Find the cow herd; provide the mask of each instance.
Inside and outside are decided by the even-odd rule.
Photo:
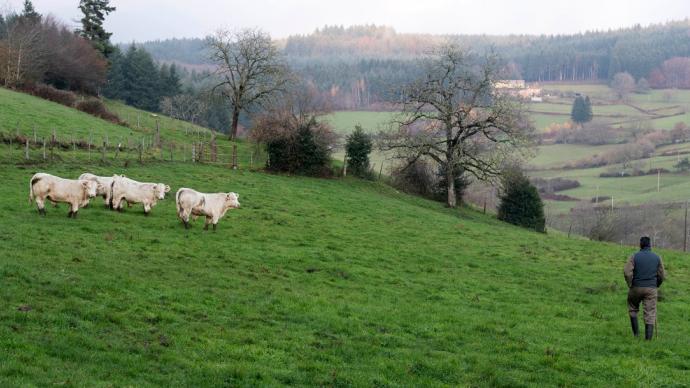
[[[114,175],[110,177],[97,176],[90,173],[83,174],[77,179],[67,179],[45,173],[37,173],[30,178],[29,202],[35,201],[40,215],[46,215],[45,207],[47,201],[57,206],[58,203],[66,203],[69,207],[68,217],[76,218],[79,209],[87,206],[92,198],[100,195],[104,200],[105,206],[115,210],[122,211],[124,204],[130,205],[141,203],[144,209],[144,214],[148,215],[157,202],[164,199],[166,194],[171,190],[170,186],[160,183],[139,182],[122,175]],[[211,223],[215,232],[219,220],[223,217],[228,210],[240,207],[238,194],[233,192],[225,193],[203,193],[187,188],[180,188],[175,195],[177,214],[178,218],[184,223],[185,228],[189,228],[190,216],[195,219],[199,216],[205,217],[205,231]]]

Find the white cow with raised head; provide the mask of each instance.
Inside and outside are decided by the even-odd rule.
[[[46,215],[45,206],[45,201],[68,203],[71,207],[67,216],[76,218],[79,208],[88,205],[90,199],[96,196],[99,189],[99,184],[95,181],[79,179],[80,180],[65,179],[45,173],[36,173],[30,180],[30,188],[29,199],[31,203],[35,200],[38,208],[39,214]]]
[[[99,184],[99,188],[97,192],[97,196],[101,196],[104,200],[105,206],[112,208],[112,204],[111,200],[112,194],[112,184],[116,176],[120,176],[122,175],[117,175],[110,177],[100,176],[90,173],[85,173],[79,176],[79,180],[89,180],[97,182]]]
[[[180,188],[176,194],[176,204],[178,216],[183,222],[186,228],[190,228],[189,221],[190,215],[196,219],[197,216],[205,216],[205,222],[204,230],[208,230],[208,225],[212,223],[215,232],[219,219],[223,217],[228,210],[240,207],[239,199],[239,195],[233,192],[225,193],[203,193],[187,188]]]
[[[145,215],[148,215],[151,209],[156,205],[158,200],[163,200],[165,196],[171,189],[168,185],[161,183],[155,183],[139,182],[123,176],[114,176],[112,186],[112,203],[113,209],[121,211],[125,201],[129,204],[142,203],[144,208]]]

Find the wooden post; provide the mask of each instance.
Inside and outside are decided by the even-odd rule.
[[[343,164],[343,177],[346,177],[347,175],[347,154],[344,155]]]
[[[56,128],[53,128],[52,134],[51,145],[51,149],[55,144],[55,143],[57,140],[56,132]]]
[[[249,166],[250,170],[253,169],[253,151],[250,152],[250,157]]]
[[[195,150],[196,152],[195,144],[192,144],[191,147],[192,162],[195,163],[196,161],[196,157]]]
[[[182,151],[183,158],[183,162],[186,162],[186,144],[184,144],[182,145],[183,149]]]
[[[105,163],[106,159],[106,148],[107,144],[105,140],[103,143],[102,152],[102,162]]]
[[[119,156],[120,150],[120,144],[117,144],[115,152],[115,160],[117,160]]]
[[[155,141],[155,145],[157,148],[161,148],[160,130],[159,120],[157,118],[156,121],[156,126]]]
[[[688,250],[688,201],[686,198],[685,203],[685,222],[683,226],[683,252],[687,252]]]
[[[106,146],[109,146],[109,142],[108,135],[106,132],[105,136],[105,140]]]
[[[142,143],[140,147],[139,148],[139,159],[140,163],[143,163],[143,152],[145,144],[145,138],[142,138]]]
[[[88,149],[88,159],[90,162],[91,158],[91,141],[88,141],[87,147]]]
[[[26,138],[25,147],[25,159],[28,160],[29,160],[29,143],[30,141],[28,137]]]
[[[232,168],[233,170],[237,170],[238,169],[237,160],[237,147],[236,143],[233,143],[232,154]]]
[[[138,111],[137,116],[137,127],[139,130],[140,126],[140,114]]]
[[[380,180],[382,175],[382,171],[384,163],[382,160],[381,164],[378,178]]]
[[[44,136],[42,140],[43,156],[43,160],[46,160],[46,140]]]
[[[657,169],[657,192],[660,192],[660,169]]]
[[[34,142],[35,144],[39,143],[37,141],[37,134],[36,127],[34,124],[33,129]]]

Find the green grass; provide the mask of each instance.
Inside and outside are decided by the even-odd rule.
[[[378,131],[387,129],[387,125],[394,117],[396,113],[394,112],[351,111],[338,111],[331,114],[326,117],[327,121],[331,124],[336,132],[340,134],[348,134],[354,130],[355,125],[361,125],[365,131],[372,133],[377,133]]]
[[[541,235],[506,225],[471,211],[450,211],[439,204],[403,195],[377,183],[277,176],[186,164],[152,164],[124,169],[62,164],[50,166],[2,166],[4,184],[0,186],[0,233],[5,257],[0,262],[0,349],[0,385],[231,386],[309,385],[356,386],[587,386],[672,385],[686,380],[690,362],[688,307],[683,296],[690,292],[690,268],[682,254],[667,252],[664,257],[670,277],[659,305],[660,338],[649,344],[632,338],[629,332],[621,267],[632,249],[550,235]],[[200,222],[186,232],[176,218],[172,199],[163,200],[147,218],[138,206],[119,214],[102,209],[98,198],[91,208],[82,209],[77,220],[67,219],[64,204],[41,219],[26,202],[29,176],[37,170],[73,177],[86,170],[102,174],[121,172],[138,179],[164,182],[176,188],[187,185],[204,191],[238,191],[243,208],[228,213],[215,233],[202,231]]]
[[[589,145],[560,144],[548,145],[538,147],[536,156],[528,162],[529,165],[536,168],[555,168],[561,166],[566,163],[575,161],[586,158],[609,151],[618,145],[587,146]]]
[[[134,130],[123,126],[113,124],[90,115],[62,105],[22,93],[12,91],[4,88],[0,88],[0,131],[7,133],[15,134],[18,128],[21,134],[33,136],[34,127],[38,137],[50,137],[54,128],[59,138],[87,138],[91,135],[99,139],[108,133],[111,137],[122,137],[133,136],[137,134]]]

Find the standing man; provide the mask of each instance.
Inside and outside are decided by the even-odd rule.
[[[630,256],[630,257],[624,268],[624,275],[629,288],[627,300],[632,330],[635,337],[639,337],[638,314],[641,301],[644,306],[645,336],[645,340],[651,340],[653,335],[656,318],[657,288],[662,284],[665,279],[665,271],[661,257],[651,251],[651,245],[650,238],[645,236],[640,238],[640,251]]]

